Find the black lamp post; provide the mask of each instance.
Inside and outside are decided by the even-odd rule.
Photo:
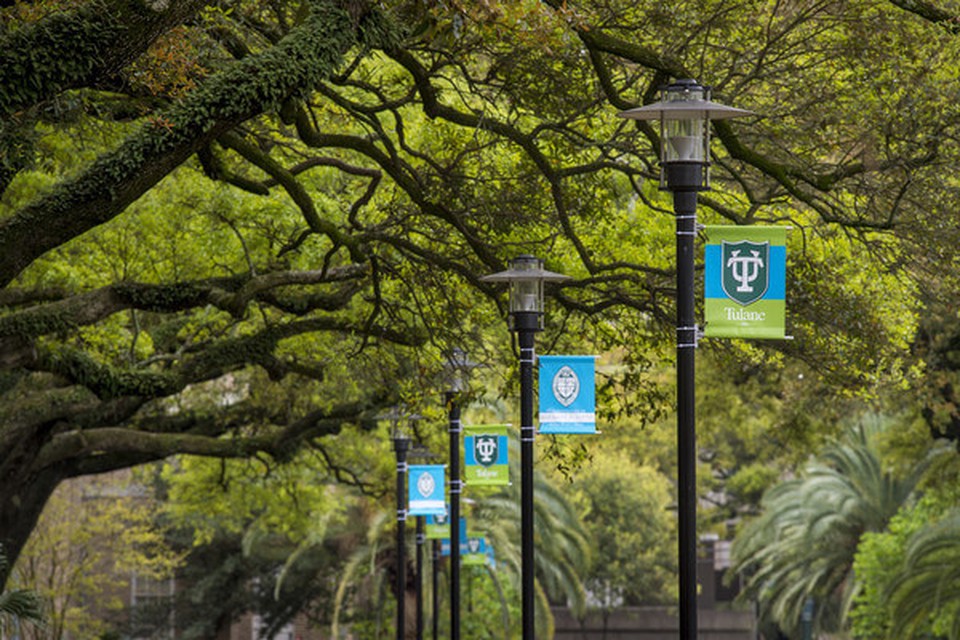
[[[438,640],[439,622],[439,613],[438,570],[441,554],[440,541],[436,539],[432,539],[432,587],[431,591],[432,597],[432,640]]]
[[[396,640],[405,640],[405,594],[406,590],[405,557],[406,495],[406,484],[407,464],[406,459],[410,441],[400,426],[399,421],[394,421],[393,443],[396,459],[396,493],[397,515],[396,540],[396,596],[397,600],[396,631]]]
[[[416,518],[416,587],[416,640],[423,640],[424,621],[423,616],[423,548],[426,539],[424,525],[424,516],[418,515]]]
[[[543,315],[544,305],[543,290],[544,282],[569,279],[568,276],[544,270],[542,260],[530,255],[521,255],[511,261],[509,270],[482,277],[483,282],[507,282],[510,286],[510,329],[517,333],[519,346],[520,382],[521,506],[521,557],[522,629],[522,640],[534,640],[535,627],[534,622],[535,573],[533,464],[535,432],[533,421],[533,373],[535,362],[535,334],[543,329]]]
[[[460,640],[460,501],[462,490],[462,484],[460,466],[460,437],[462,432],[461,415],[461,395],[466,389],[469,371],[477,365],[469,360],[462,349],[454,348],[449,356],[447,365],[448,387],[445,397],[448,414],[450,492],[450,511],[449,515],[450,537],[450,603],[451,609],[450,640]]]
[[[698,333],[695,316],[694,275],[694,240],[697,232],[696,223],[697,192],[709,189],[709,158],[710,120],[734,118],[751,112],[714,103],[710,99],[710,89],[686,78],[663,88],[661,102],[618,113],[620,117],[641,120],[659,120],[661,147],[661,189],[673,192],[676,223],[677,297],[677,414],[679,530],[678,540],[680,640],[697,640],[696,507],[695,361]]]

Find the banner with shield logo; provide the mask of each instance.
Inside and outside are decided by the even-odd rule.
[[[596,434],[595,396],[595,356],[539,356],[539,432],[546,434]]]
[[[485,537],[469,537],[465,544],[461,544],[461,564],[464,566],[481,566],[487,563],[488,551],[488,545]]]
[[[426,539],[440,539],[449,538],[451,528],[449,520],[449,510],[444,513],[428,515],[425,524],[425,535]]]
[[[508,441],[507,436],[508,425],[464,425],[464,444],[465,478],[467,486],[484,485],[509,485]]]
[[[785,339],[785,317],[786,227],[737,226],[706,226],[704,305],[705,326],[704,335],[710,337],[727,337]]]
[[[446,470],[444,465],[408,465],[408,515],[423,515],[446,514],[444,475]]]

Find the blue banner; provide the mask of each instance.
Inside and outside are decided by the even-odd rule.
[[[465,544],[461,544],[461,563],[465,566],[483,566],[487,561],[487,543],[485,537],[470,537]]]
[[[445,465],[408,465],[408,516],[446,514],[444,475],[445,477]]]
[[[464,425],[464,445],[465,479],[468,486],[485,485],[509,485],[508,437],[506,425]]]
[[[704,335],[709,337],[785,339],[786,296],[786,227],[738,226],[707,226],[704,259]]]
[[[539,356],[539,432],[545,434],[596,434],[595,394],[595,356]]]

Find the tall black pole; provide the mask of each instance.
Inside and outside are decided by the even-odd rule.
[[[396,636],[397,640],[405,640],[405,595],[406,587],[405,564],[405,535],[406,515],[405,500],[405,481],[407,470],[406,458],[409,442],[406,438],[396,436],[393,440],[396,457],[397,469],[396,490],[397,512],[396,548],[396,587],[397,609]]]
[[[432,606],[431,610],[432,618],[432,640],[438,640],[439,606],[438,579],[440,556],[440,541],[435,539],[432,542]]]
[[[424,520],[423,516],[418,515],[415,519],[416,521],[416,636],[417,640],[423,640],[424,621],[423,618],[423,548],[425,541]]]
[[[450,604],[451,609],[450,626],[450,640],[460,640],[460,499],[462,488],[460,473],[460,456],[461,412],[458,392],[453,391],[446,394],[446,399],[448,412],[449,440],[450,494]]]
[[[534,490],[533,480],[535,431],[533,421],[533,378],[535,359],[535,336],[539,328],[539,314],[534,312],[516,312],[513,316],[519,344],[520,388],[520,436],[521,458],[521,552],[522,640],[535,640],[534,603],[535,599]]]
[[[666,166],[667,188],[673,192],[676,222],[677,298],[677,420],[679,531],[678,539],[680,640],[697,640],[697,562],[696,523],[697,513],[695,407],[695,358],[697,343],[697,329],[695,317],[694,270],[694,243],[696,235],[697,192],[701,189],[703,165],[699,163],[678,163]]]
[[[710,121],[751,115],[749,111],[712,102],[710,89],[691,79],[679,79],[663,88],[660,102],[619,112],[620,117],[644,121],[659,120],[661,137],[661,187],[672,192],[676,219],[677,301],[677,412],[679,532],[678,536],[680,640],[697,640],[696,527],[697,492],[696,487],[695,381],[695,355],[698,338],[694,306],[694,242],[697,229],[696,218],[697,192],[709,189]]]

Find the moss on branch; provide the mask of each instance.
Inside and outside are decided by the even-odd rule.
[[[212,139],[255,115],[276,110],[290,97],[304,97],[321,80],[337,68],[345,51],[356,43],[356,34],[348,14],[328,1],[314,0],[309,18],[277,45],[255,56],[249,56],[210,78],[182,102],[155,117],[114,151],[100,158],[78,177],[63,181],[44,197],[20,210],[0,226],[0,286],[5,285],[37,257],[88,230],[111,219]]]

